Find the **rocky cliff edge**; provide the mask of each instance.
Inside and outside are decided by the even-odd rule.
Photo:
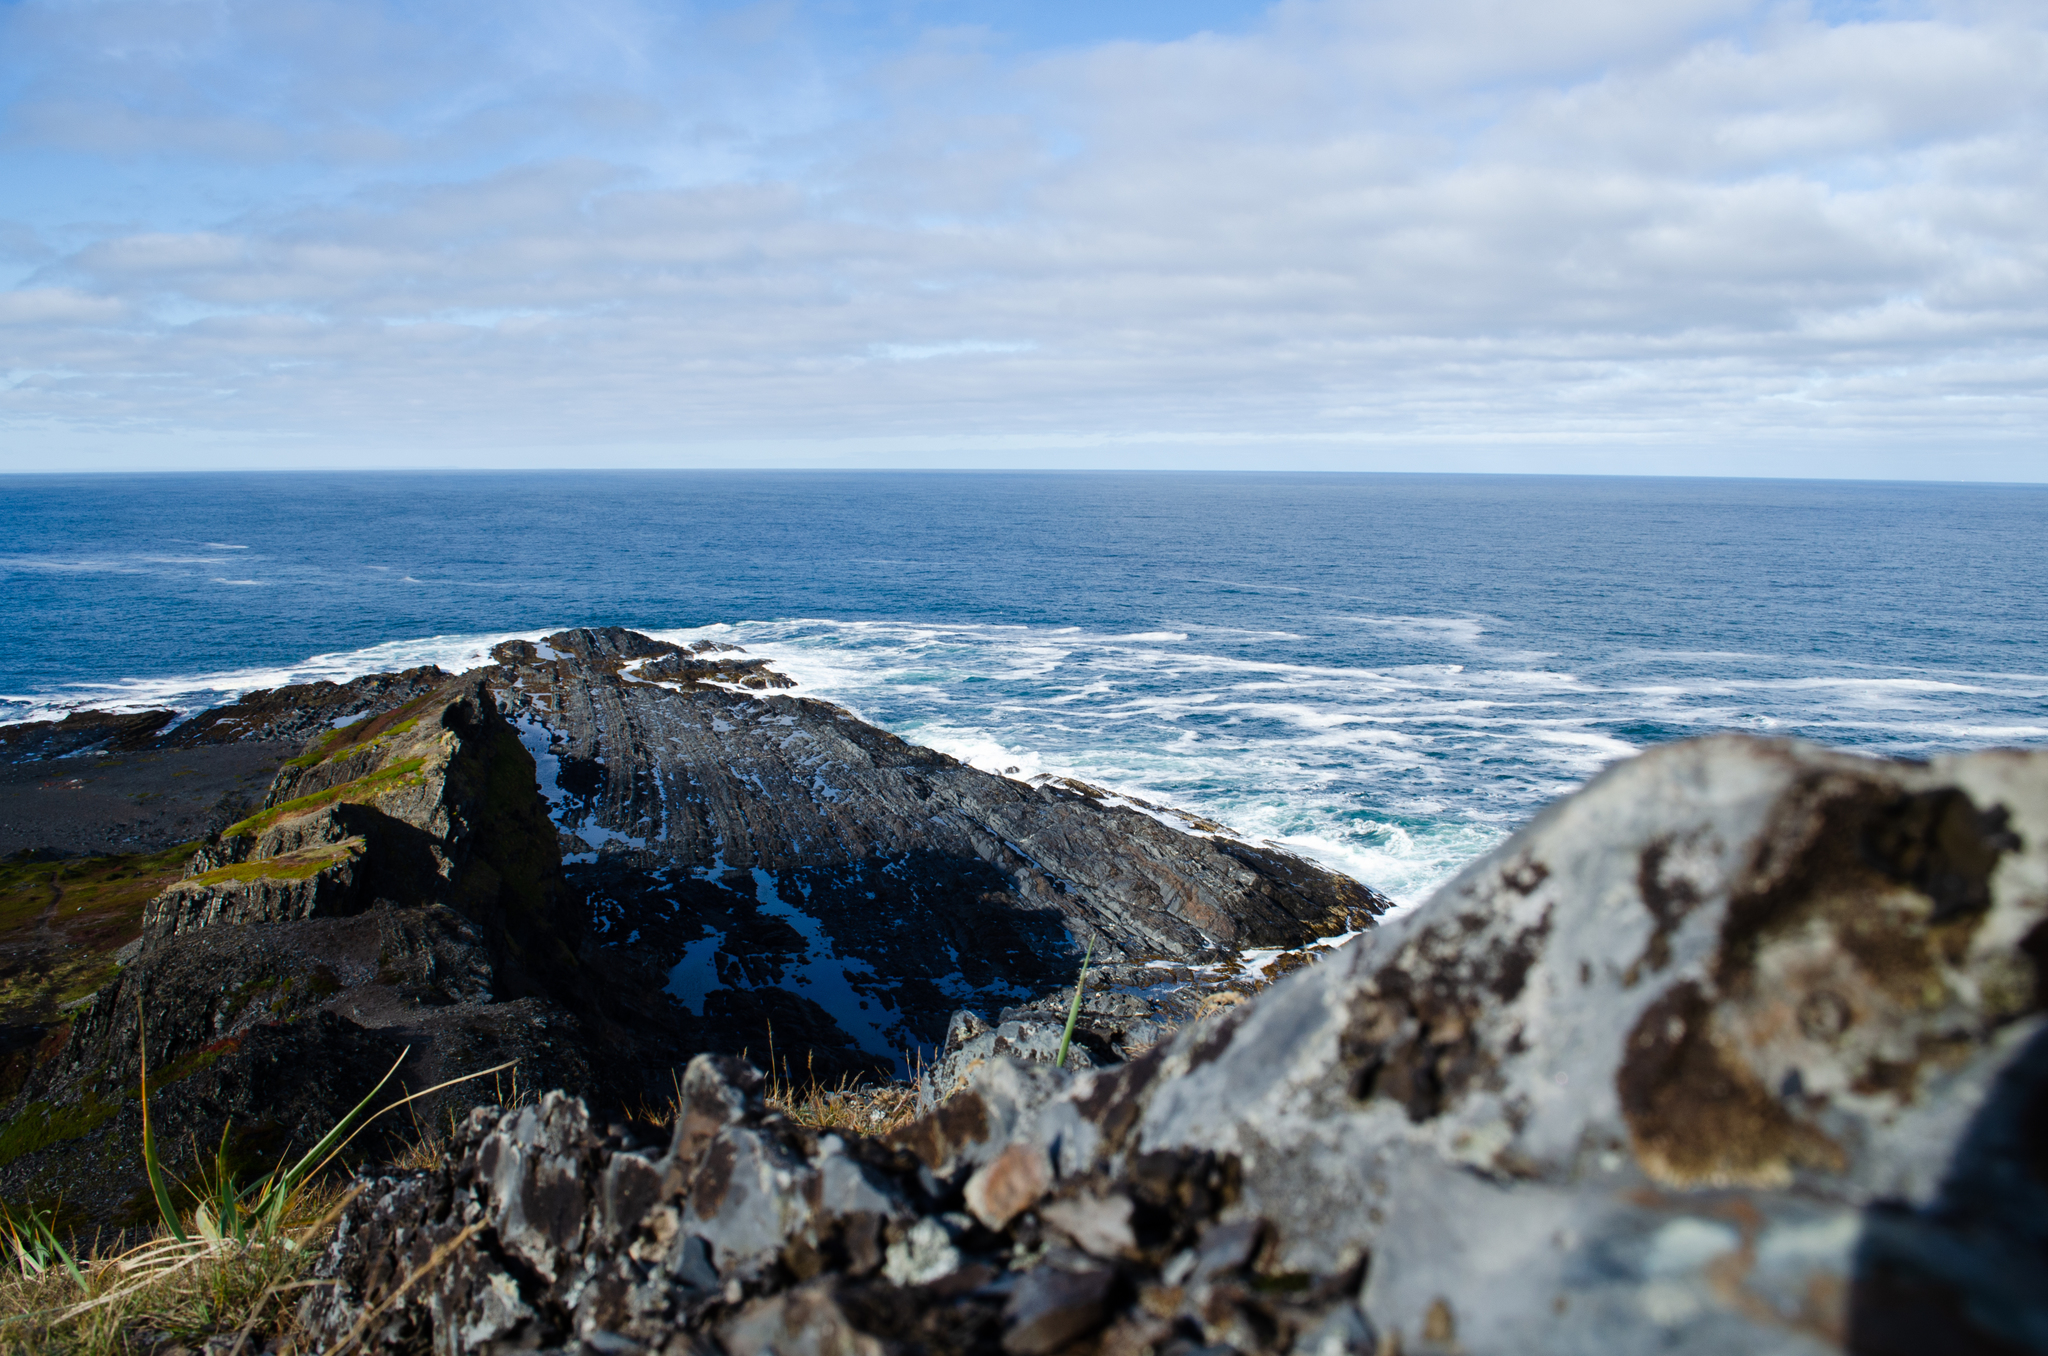
[[[146,1029],[154,1118],[184,1171],[190,1143],[216,1144],[231,1122],[230,1151],[245,1165],[263,1167],[291,1144],[307,1147],[374,1085],[403,1049],[411,1051],[391,1094],[515,1059],[526,1078],[597,1094],[606,1085],[591,1066],[607,1054],[577,951],[579,916],[562,883],[553,830],[537,793],[531,760],[478,678],[442,679],[318,736],[280,770],[261,806],[200,849],[179,879],[143,906],[141,937],[122,950],[123,967],[42,1040],[43,1055],[14,1097],[0,1142],[0,1194],[63,1207],[74,1217],[96,1223],[142,1222],[155,1214],[139,1183],[140,1038]]]
[[[2048,1352],[2048,753],[1990,752],[1920,764],[1884,763],[1734,735],[1665,747],[1617,767],[1555,806],[1412,913],[1124,1066],[1076,1075],[996,1057],[935,1111],[887,1142],[802,1131],[763,1110],[758,1075],[734,1061],[694,1061],[672,1138],[650,1147],[596,1131],[573,1098],[473,1116],[440,1169],[369,1182],[323,1259],[304,1317],[318,1334],[356,1334],[374,1350],[783,1353],[994,1352],[1588,1353]]]

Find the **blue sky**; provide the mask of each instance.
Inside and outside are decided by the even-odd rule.
[[[2048,480],[2048,13],[2037,3],[1821,4],[1664,0],[1068,4],[1006,0],[406,3],[324,0],[0,0],[0,470],[359,466],[1073,466],[1535,471]]]

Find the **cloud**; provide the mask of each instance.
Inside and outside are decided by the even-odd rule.
[[[111,298],[88,295],[69,288],[55,287],[32,287],[0,292],[0,325],[19,326],[93,326],[105,324],[122,316],[126,309],[121,302]]]
[[[1526,469],[1582,468],[1568,448],[1635,448],[1634,469],[1700,471],[1757,464],[1811,470],[1907,465],[1923,473],[2048,479],[2041,431],[2048,310],[2046,29],[2023,8],[1833,20],[1736,0],[1416,5],[1289,0],[1240,33],[1015,52],[977,31],[929,32],[894,50],[854,51],[809,10],[771,5],[717,14],[629,4],[516,4],[488,26],[462,8],[29,3],[0,19],[39,44],[4,124],[17,163],[45,169],[19,236],[43,243],[14,291],[2,292],[0,419],[17,470],[49,448],[272,446],[293,457],[620,460],[730,456],[749,446],[832,460],[944,455],[1029,463],[1035,449],[1115,445],[1271,464],[1439,465],[1444,447],[1516,448]],[[171,167],[208,192],[137,193],[97,228],[80,208]]]

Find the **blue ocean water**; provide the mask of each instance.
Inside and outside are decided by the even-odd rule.
[[[10,635],[0,659],[0,720],[41,719],[73,707],[204,706],[240,690],[424,662],[463,668],[499,639],[591,623],[735,642],[774,659],[809,692],[985,768],[1058,772],[1205,813],[1245,833],[1286,843],[1410,901],[1604,764],[1650,743],[1731,727],[1898,755],[2048,740],[2048,487],[1365,474],[616,473],[18,477],[0,480],[0,563]]]

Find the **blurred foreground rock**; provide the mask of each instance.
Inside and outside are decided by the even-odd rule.
[[[1426,906],[1225,1012],[1177,1032],[1131,1063],[1072,1074],[990,1052],[955,1095],[887,1142],[808,1132],[762,1110],[758,1074],[731,1060],[693,1061],[671,1142],[638,1147],[559,1095],[515,1112],[476,1111],[441,1169],[370,1182],[319,1264],[304,1316],[319,1336],[384,1351],[1186,1353],[2003,1353],[2048,1351],[2048,754],[1990,752],[1918,765],[1877,763],[1792,744],[1722,737],[1662,748],[1610,771],[1455,879]]]

